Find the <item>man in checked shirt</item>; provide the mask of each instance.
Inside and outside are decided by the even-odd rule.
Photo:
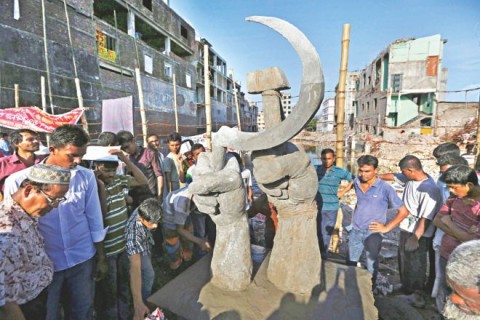
[[[135,210],[128,220],[125,231],[126,239],[126,250],[129,257],[130,265],[130,285],[133,299],[134,309],[134,319],[144,320],[145,315],[149,311],[145,304],[146,299],[150,296],[154,278],[154,271],[151,262],[151,250],[154,243],[151,231],[156,228],[162,216],[162,207],[159,201],[153,198],[149,198],[141,203],[139,207]]]

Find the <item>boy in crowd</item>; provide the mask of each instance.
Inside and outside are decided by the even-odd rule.
[[[185,174],[183,170],[183,158],[180,152],[181,142],[181,137],[176,131],[167,137],[168,148],[170,152],[164,160],[163,164],[163,168],[165,173],[166,181],[166,190],[167,194],[180,188],[184,186],[185,180]]]
[[[137,187],[130,191],[130,194],[134,200],[133,207],[135,207],[144,200],[151,197],[157,197],[160,201],[162,198],[164,180],[161,166],[154,151],[148,148],[144,148],[136,144],[133,134],[127,131],[121,131],[117,133],[118,142],[122,150],[128,154],[131,161],[139,168],[140,168],[145,175],[148,181],[148,187]]]
[[[124,194],[124,189],[134,187],[145,185],[147,184],[147,180],[141,170],[137,167],[119,150],[111,150],[110,154],[117,156],[120,161],[124,162],[133,176],[121,175],[117,175],[116,172],[118,165],[118,161],[94,161],[93,164],[101,201],[104,225],[109,228],[105,237],[104,244],[105,251],[108,267],[108,271],[104,279],[97,283],[97,292],[96,296],[97,308],[97,315],[101,319],[128,319],[129,289],[128,283],[129,265],[128,258],[125,248],[126,243],[125,238],[125,228],[128,217],[128,206]]]
[[[200,153],[205,152],[205,147],[201,144],[197,143],[193,145],[191,149],[192,155],[194,162],[194,164],[188,168],[185,178],[186,179],[186,183],[187,185],[191,183],[193,179],[192,178],[192,173],[195,167],[198,160],[198,157]]]
[[[164,251],[168,257],[170,269],[175,270],[181,265],[182,261],[191,261],[193,250],[193,244],[197,244],[202,251],[210,251],[211,247],[209,242],[193,235],[193,227],[190,214],[194,211],[195,207],[191,199],[192,196],[188,193],[187,186],[170,193],[166,198],[163,204],[164,213],[162,227],[164,240],[163,245]]]
[[[125,231],[126,243],[126,250],[129,257],[130,265],[130,286],[133,299],[134,311],[134,320],[143,320],[145,315],[149,310],[145,304],[147,299],[151,294],[155,274],[151,262],[151,252],[154,242],[151,231],[156,228],[162,217],[162,208],[160,202],[153,197],[142,202],[138,208],[133,213],[128,220]]]

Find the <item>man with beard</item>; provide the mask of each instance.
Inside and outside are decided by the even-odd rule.
[[[39,150],[39,144],[40,140],[38,135],[35,131],[28,129],[20,129],[14,131],[10,134],[11,142],[14,149],[14,154],[0,159],[0,186],[2,193],[4,190],[4,183],[7,177],[16,172],[20,171],[40,162],[42,158],[35,155],[35,152]]]
[[[459,245],[450,256],[446,268],[447,281],[452,290],[452,293],[446,303],[443,312],[443,316],[448,320],[476,320],[480,319],[480,269],[479,265],[480,257],[480,240],[472,240]]]

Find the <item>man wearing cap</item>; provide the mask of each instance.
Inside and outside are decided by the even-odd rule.
[[[89,140],[87,133],[79,127],[71,125],[63,125],[54,130],[50,137],[49,156],[44,160],[45,164],[59,166],[70,170],[71,174],[70,186],[64,201],[48,215],[39,219],[38,228],[45,241],[45,249],[54,266],[54,273],[52,281],[48,288],[47,317],[50,320],[60,319],[61,315],[60,310],[63,305],[65,319],[89,320],[93,318],[94,280],[102,278],[107,270],[106,260],[103,250],[103,242],[106,231],[103,224],[103,220],[98,193],[97,183],[93,172],[78,165],[86,151],[87,144]],[[28,175],[30,167],[10,176],[5,182],[5,197],[7,198],[17,190],[20,184]]]
[[[26,178],[22,181],[18,190],[7,200],[0,204],[0,319],[44,319],[46,314],[46,306],[47,290],[44,290],[52,280],[53,274],[53,265],[45,251],[43,238],[37,229],[38,219],[46,214],[65,200],[64,196],[69,188],[70,176],[70,170],[58,167],[41,164],[37,164],[31,168]]]

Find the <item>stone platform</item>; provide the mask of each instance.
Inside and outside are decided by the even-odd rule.
[[[313,291],[311,295],[297,295],[279,290],[270,283],[267,278],[268,255],[261,265],[254,266],[254,278],[247,290],[239,292],[231,292],[218,289],[210,283],[210,265],[211,255],[203,258],[151,296],[148,301],[158,306],[169,310],[185,319],[231,319],[240,320],[267,319],[271,320],[278,319],[313,319],[317,320],[326,319],[342,320],[347,319],[378,319],[378,312],[374,305],[374,298],[371,291],[371,284],[370,275],[364,270],[327,261],[322,263],[321,274],[321,282]]]

